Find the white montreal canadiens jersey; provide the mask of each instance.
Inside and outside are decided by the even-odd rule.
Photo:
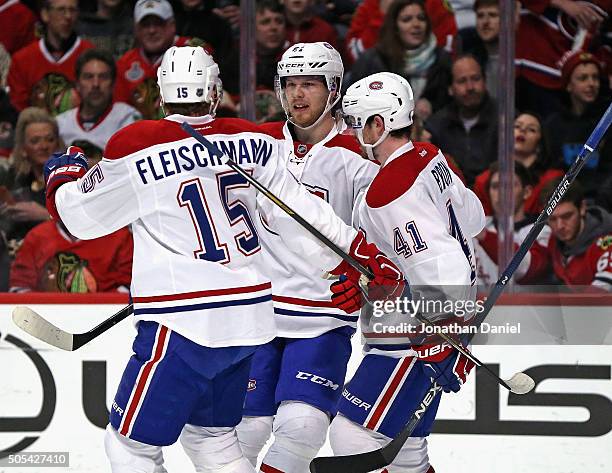
[[[476,270],[472,238],[481,231],[485,223],[485,215],[480,201],[472,191],[466,188],[460,179],[449,167],[444,157],[436,147],[428,143],[410,142],[394,152],[381,169],[356,208],[354,222],[365,231],[368,241],[374,243],[400,267],[412,289],[412,300],[418,300],[419,295],[432,289],[436,294],[441,289],[443,298],[449,293],[454,299],[458,294],[473,301],[475,296]],[[374,326],[377,322],[393,320],[400,321],[410,316],[398,313],[385,315],[383,319],[362,314],[362,334],[369,347],[386,345],[388,350],[409,340],[399,334],[387,333],[380,335],[382,325]],[[408,354],[405,350],[379,352],[377,348],[370,351],[400,357]]]
[[[104,158],[80,180],[62,185],[56,195],[56,205],[63,222],[71,233],[82,239],[101,237],[129,224],[133,228],[134,254],[131,291],[136,319],[156,321],[201,345],[214,347],[263,344],[276,336],[270,281],[256,270],[256,260],[261,257],[261,244],[254,222],[257,215],[255,188],[218,157],[209,155],[205,147],[184,131],[179,124],[188,122],[335,243],[347,252],[357,232],[337,218],[328,204],[312,196],[287,170],[279,156],[282,148],[278,141],[261,132],[257,126],[240,119],[213,119],[209,116],[196,118],[173,115],[162,120],[136,122],[115,134],[106,147]],[[299,226],[275,205],[266,215],[292,248],[323,269],[333,269],[341,260]]]
[[[60,114],[56,118],[59,128],[60,135],[66,145],[78,144],[80,142],[87,142],[101,150],[103,150],[111,136],[119,130],[132,123],[142,118],[139,112],[134,108],[127,104],[120,102],[112,104],[111,108],[89,129],[85,129],[78,116],[78,108],[74,108]]]
[[[277,228],[260,218],[258,224],[261,229],[263,254],[261,271],[272,281],[274,307],[279,337],[312,338],[336,328],[348,325],[356,328],[359,313],[348,314],[332,305],[329,287],[333,281],[324,278],[320,268],[305,256],[292,252],[278,235]],[[354,137],[338,134],[335,126],[324,139],[311,147],[295,144],[286,123],[278,122],[264,125],[265,129],[274,137],[284,139],[287,168],[311,193],[328,202],[343,221],[350,225],[354,203],[358,194],[370,184],[378,169],[378,165],[361,157],[358,143]]]

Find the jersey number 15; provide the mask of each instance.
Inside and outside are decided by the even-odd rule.
[[[188,208],[194,224],[200,245],[193,253],[196,258],[224,264],[230,261],[227,244],[220,242],[200,180],[196,178],[181,183],[177,197],[180,205]],[[247,207],[243,202],[238,199],[230,201],[229,191],[238,188],[247,188],[251,185],[235,171],[217,174],[218,187],[222,204],[231,227],[242,221],[248,229],[234,236],[238,250],[246,256],[253,254],[260,250],[259,238]]]

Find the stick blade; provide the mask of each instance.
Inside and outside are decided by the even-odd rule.
[[[526,394],[533,390],[535,386],[535,381],[531,377],[526,374],[522,372],[519,372],[515,374],[509,379],[505,382],[510,386],[512,393],[521,395]]]
[[[46,320],[41,316],[30,308],[23,306],[17,306],[12,313],[12,318],[14,323],[28,334],[51,345],[67,351],[73,351],[73,335],[57,327]]]
[[[329,457],[319,457],[314,459],[310,464],[310,473],[367,473],[378,470],[385,467],[390,463],[384,457],[381,449],[377,450],[353,455]]]

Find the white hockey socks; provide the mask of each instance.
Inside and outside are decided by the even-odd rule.
[[[112,473],[167,473],[167,471],[163,466],[164,461],[161,447],[148,445],[128,438],[121,435],[110,424],[106,426],[105,442],[105,447],[106,453],[111,465],[111,469]]]
[[[309,473],[309,465],[325,442],[329,425],[329,419],[327,414],[316,408],[305,403],[290,401],[281,404],[274,421],[274,441],[264,458],[261,467],[261,472],[304,473]]]
[[[255,469],[243,455],[234,427],[202,427],[187,424],[183,429],[179,438],[181,444],[194,465],[197,473],[255,473]]]
[[[236,428],[237,433],[241,448],[245,456],[255,468],[258,456],[268,440],[272,432],[273,416],[243,417],[241,422]]]

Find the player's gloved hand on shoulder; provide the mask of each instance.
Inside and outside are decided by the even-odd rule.
[[[88,169],[87,159],[80,147],[71,146],[64,152],[55,152],[45,163],[43,169],[46,186],[46,207],[53,219],[60,220],[55,204],[55,194],[57,190],[61,185],[78,179],[84,175]]]
[[[401,295],[404,289],[405,283],[401,270],[373,244],[367,242],[364,233],[360,231],[352,243],[349,254],[354,258],[372,271],[374,277],[367,285],[367,296],[369,301],[392,300]],[[361,274],[346,262],[342,261],[331,273],[335,275],[345,275],[345,277],[331,285],[332,297],[332,304],[348,313],[352,313],[364,305],[365,300],[359,286]]]
[[[414,345],[412,348],[417,352],[417,356],[421,362],[425,374],[442,387],[444,392],[458,392],[470,373],[474,366],[473,362],[453,348],[445,343],[436,345]]]

